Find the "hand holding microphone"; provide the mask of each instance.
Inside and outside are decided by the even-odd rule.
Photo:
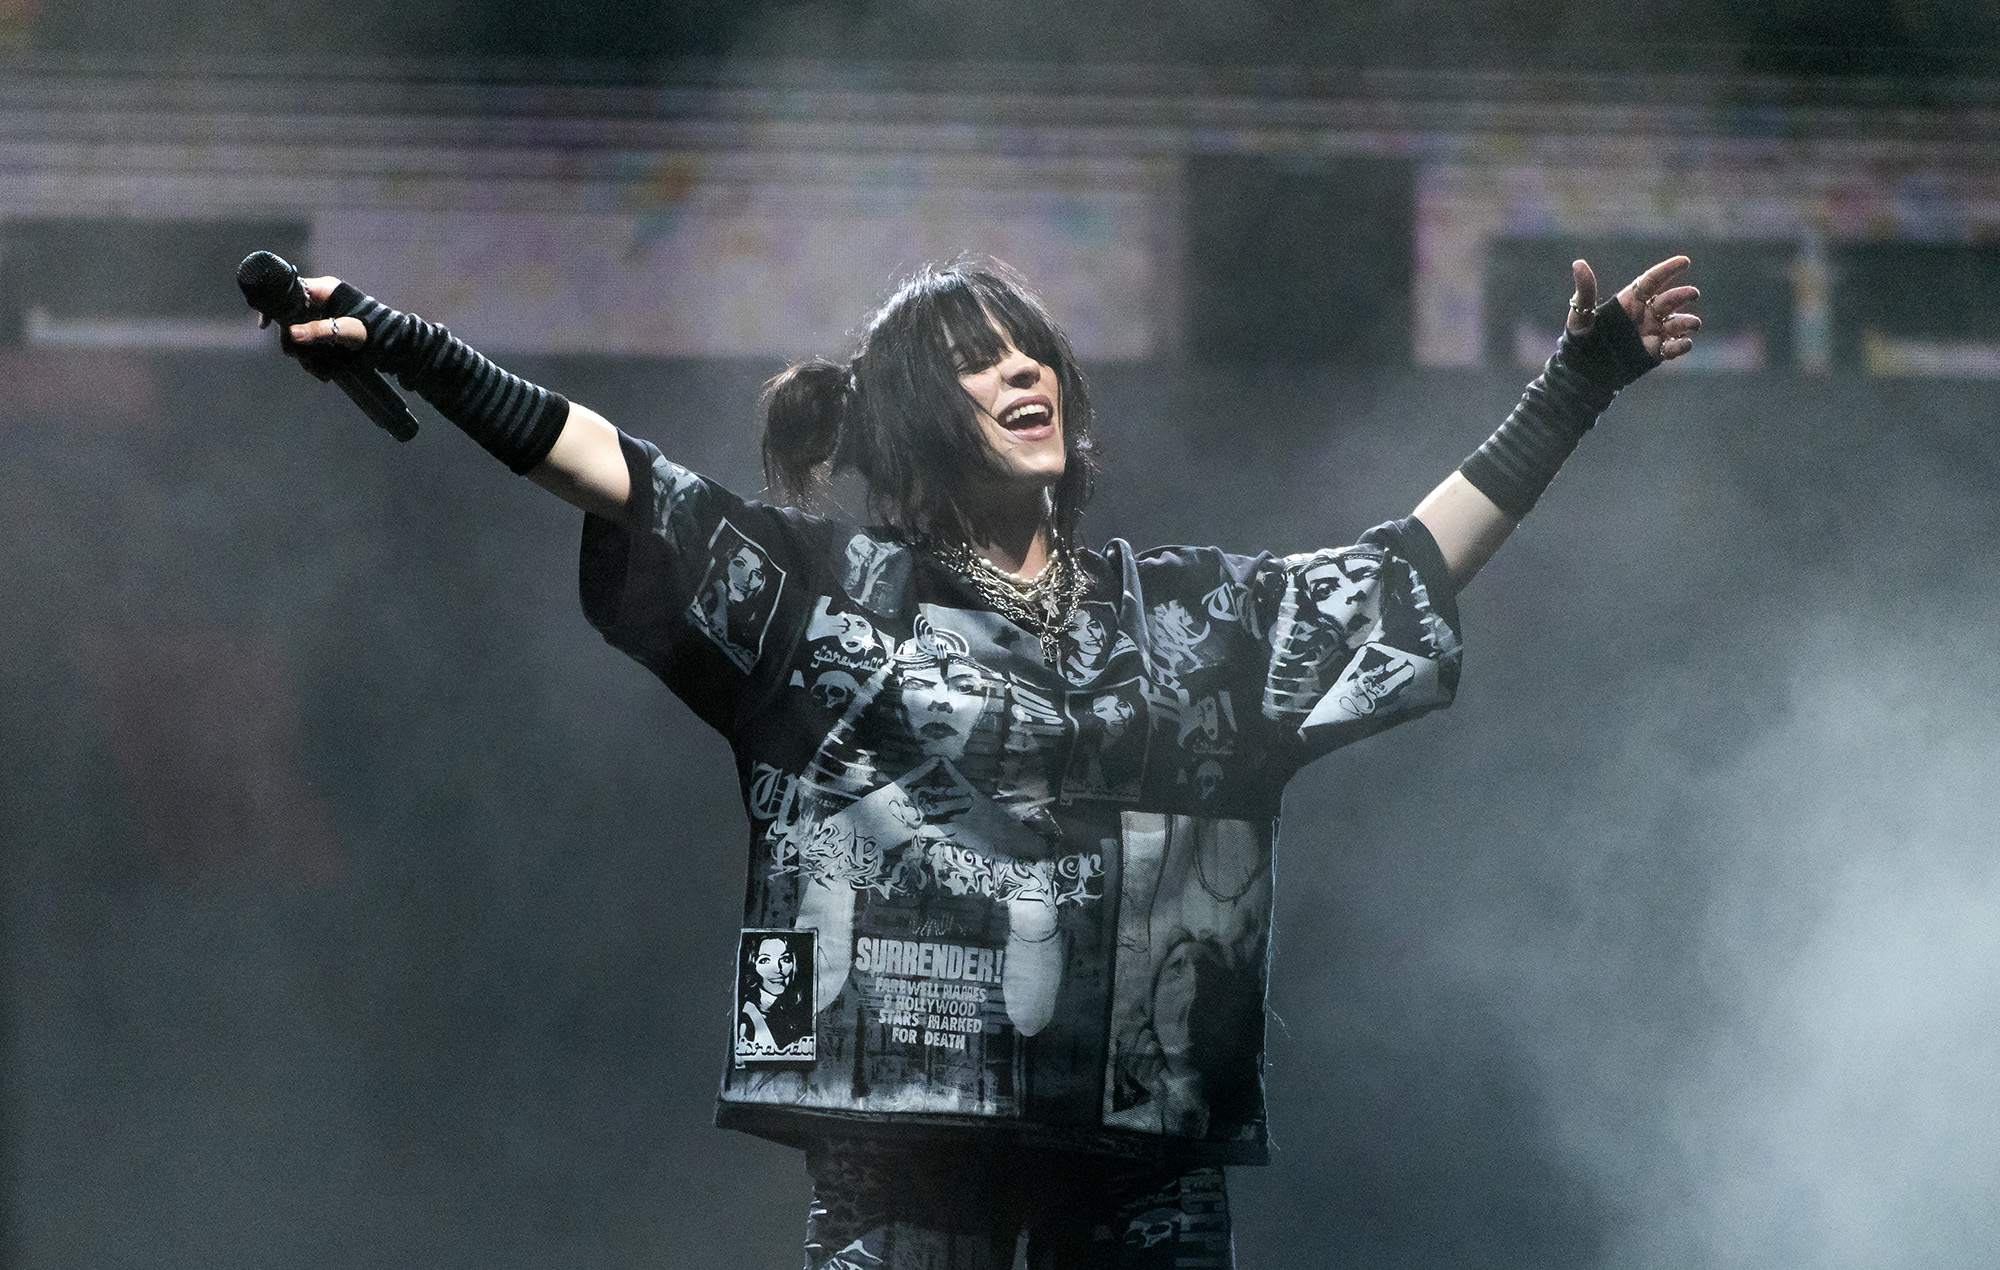
[[[335,383],[370,419],[400,441],[410,441],[418,432],[418,422],[394,387],[378,372],[342,354],[360,347],[368,338],[367,326],[357,317],[320,318],[320,310],[336,284],[333,279],[313,279],[311,288],[292,265],[271,252],[259,251],[244,258],[235,276],[248,304],[262,315],[262,326],[275,322],[286,328],[283,341],[310,373]]]
[[[248,302],[270,321],[285,325],[285,350],[321,379],[331,378],[378,424],[405,442],[415,435],[418,426],[398,393],[379,372],[390,373],[517,474],[525,475],[543,463],[566,427],[571,408],[568,399],[503,370],[441,326],[389,307],[333,277],[300,280],[294,267],[269,252],[256,252],[239,265],[238,280]]]

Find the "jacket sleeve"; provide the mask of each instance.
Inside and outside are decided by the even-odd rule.
[[[1448,569],[1434,540],[1420,521],[1410,518],[1374,527],[1353,546],[1284,557],[1262,557],[1254,564],[1251,597],[1267,654],[1260,711],[1305,762],[1340,746],[1450,704],[1462,668],[1459,617]]]
[[[652,671],[708,723],[731,735],[749,697],[767,686],[797,640],[799,594],[806,590],[808,552],[796,514],[741,499],[721,486],[667,460],[652,444],[620,433],[620,442],[632,477],[632,495],[623,520],[587,515],[580,556],[580,594],[586,617],[607,641]]]

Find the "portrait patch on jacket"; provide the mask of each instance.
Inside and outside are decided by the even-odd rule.
[[[743,930],[739,949],[734,1048],[734,1065],[786,1063],[809,1064],[817,1060],[814,990],[817,934],[813,930]]]
[[[747,537],[725,519],[718,525],[709,541],[709,565],[688,611],[690,619],[742,671],[748,672],[758,659],[786,575],[765,549]]]

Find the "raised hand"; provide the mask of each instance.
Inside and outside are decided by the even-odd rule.
[[[332,355],[359,347],[367,341],[368,332],[361,319],[336,317],[310,321],[290,326],[281,331],[280,345],[283,352],[299,361],[302,367],[322,380],[326,379],[338,363]],[[340,279],[332,277],[301,278],[301,284],[315,309],[322,311]],[[260,314],[259,328],[272,326],[272,319]]]
[[[1683,355],[1693,348],[1693,338],[1701,329],[1701,319],[1689,310],[1701,293],[1693,285],[1674,285],[1692,263],[1687,256],[1674,256],[1651,267],[1617,294],[1617,299],[1638,330],[1648,351],[1663,361]],[[1597,280],[1587,261],[1578,258],[1572,265],[1575,292],[1571,300],[1567,328],[1578,335],[1592,328],[1597,300]]]

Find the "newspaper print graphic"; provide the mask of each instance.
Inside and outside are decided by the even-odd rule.
[[[794,783],[771,831],[774,873],[796,874],[801,880],[795,927],[820,934],[816,992],[821,1003],[831,1003],[848,983],[858,905],[926,891],[981,898],[1007,915],[1000,985],[1008,1019],[1025,1036],[1048,1025],[1060,987],[1063,953],[1058,906],[1099,898],[1104,867],[1101,852],[1056,850],[1062,840],[1048,811],[1069,725],[1058,704],[1004,668],[1038,644],[997,615],[923,605],[909,640],[893,645],[856,615],[835,613],[823,597],[808,628],[807,662],[821,668],[811,686],[816,701],[841,713],[803,781]],[[864,732],[878,738],[872,752],[852,747],[849,738]],[[876,662],[865,683],[849,683]]]
[[[972,786],[948,760],[935,756],[897,782],[886,785],[781,844],[773,869],[802,879],[796,928],[817,930],[822,939],[817,988],[821,1001],[830,1003],[845,986],[850,970],[846,949],[854,937],[857,898],[869,893],[880,901],[929,893],[1002,905],[1007,915],[1005,988],[1008,1015],[1023,1034],[1032,1035],[1047,1024],[1060,983],[1061,962],[1056,917],[1059,906],[1099,899],[1104,868],[1101,852],[1073,852],[1050,858],[1045,842]]]

